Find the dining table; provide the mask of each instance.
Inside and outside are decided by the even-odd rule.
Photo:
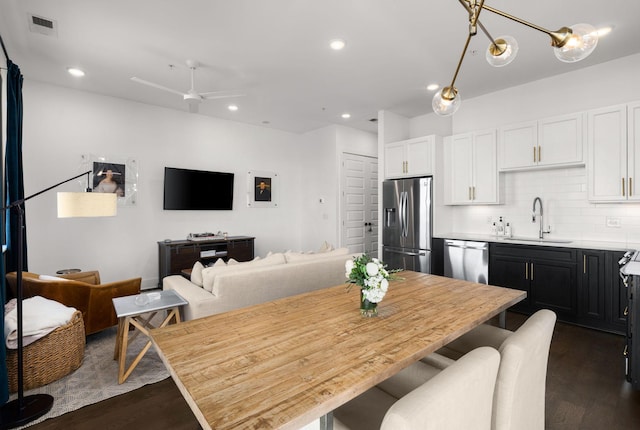
[[[377,317],[368,318],[360,315],[360,288],[353,284],[343,284],[152,330],[150,334],[156,349],[177,386],[203,429],[300,429],[316,422],[329,428],[332,411],[365,391],[509,308],[526,297],[524,291],[476,283],[429,274],[405,271],[395,274],[384,299],[379,303]]]

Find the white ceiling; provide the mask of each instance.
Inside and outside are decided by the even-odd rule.
[[[203,101],[199,113],[294,132],[304,132],[331,124],[341,124],[375,132],[376,124],[369,121],[381,108],[411,117],[431,112],[431,94],[424,89],[431,82],[449,85],[467,35],[468,15],[456,0],[228,0],[0,0],[0,31],[12,61],[19,65],[27,81],[31,79],[184,111],[188,109],[180,96],[163,92],[129,80],[134,76],[185,92],[190,85],[186,59],[198,60],[203,66],[196,72],[196,91],[239,90],[247,95],[241,98]],[[585,22],[595,26],[614,25],[614,32],[601,40],[593,55],[581,63],[567,64],[555,60],[548,36],[485,11],[479,17],[494,37],[509,33],[518,40],[521,49],[515,62],[504,68],[491,68],[483,58],[489,40],[480,32],[473,38],[456,84],[464,100],[508,87],[640,52],[640,2],[635,0],[486,0],[487,4],[549,29]],[[55,21],[58,35],[47,36],[29,31],[31,13]],[[338,52],[328,48],[330,39],[345,39],[348,47]],[[72,78],[65,70],[72,65],[86,70],[84,79]],[[232,100],[240,109],[230,113],[226,107]],[[342,112],[351,112],[351,119],[341,119]]]

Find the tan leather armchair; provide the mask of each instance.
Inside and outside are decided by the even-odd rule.
[[[141,278],[136,278],[103,284],[100,283],[100,276],[98,271],[87,271],[56,276],[67,280],[46,280],[40,279],[38,274],[23,271],[23,297],[26,298],[38,295],[77,309],[81,311],[84,319],[85,333],[89,335],[115,325],[118,323],[111,298],[137,294],[140,292]],[[17,276],[15,271],[5,275],[14,296],[17,296]]]

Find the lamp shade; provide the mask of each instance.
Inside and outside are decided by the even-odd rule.
[[[100,217],[115,216],[117,213],[117,195],[114,193],[74,192],[57,192],[57,198],[58,218],[89,217]]]
[[[432,100],[432,106],[434,113],[440,116],[449,116],[454,114],[460,106],[461,98],[456,88],[454,87],[445,87],[435,94]]]
[[[494,67],[501,67],[510,64],[515,58],[519,49],[516,39],[511,36],[505,35],[498,38],[490,44],[486,52],[486,59],[488,63]]]
[[[589,56],[597,46],[598,40],[598,32],[594,27],[588,24],[576,24],[571,27],[571,34],[568,40],[561,46],[554,47],[554,52],[557,58],[561,61],[569,63],[579,61]]]

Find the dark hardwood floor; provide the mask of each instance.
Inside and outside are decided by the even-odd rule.
[[[624,377],[624,362],[622,356],[624,337],[557,322],[551,345],[547,381],[546,416],[546,430],[615,430],[640,429],[640,391],[633,390]],[[33,426],[32,430],[65,429],[89,430],[104,429],[155,429],[173,429],[196,430],[200,427],[172,380],[168,379],[78,410]],[[507,313],[507,328],[514,330],[527,318],[521,314]]]

